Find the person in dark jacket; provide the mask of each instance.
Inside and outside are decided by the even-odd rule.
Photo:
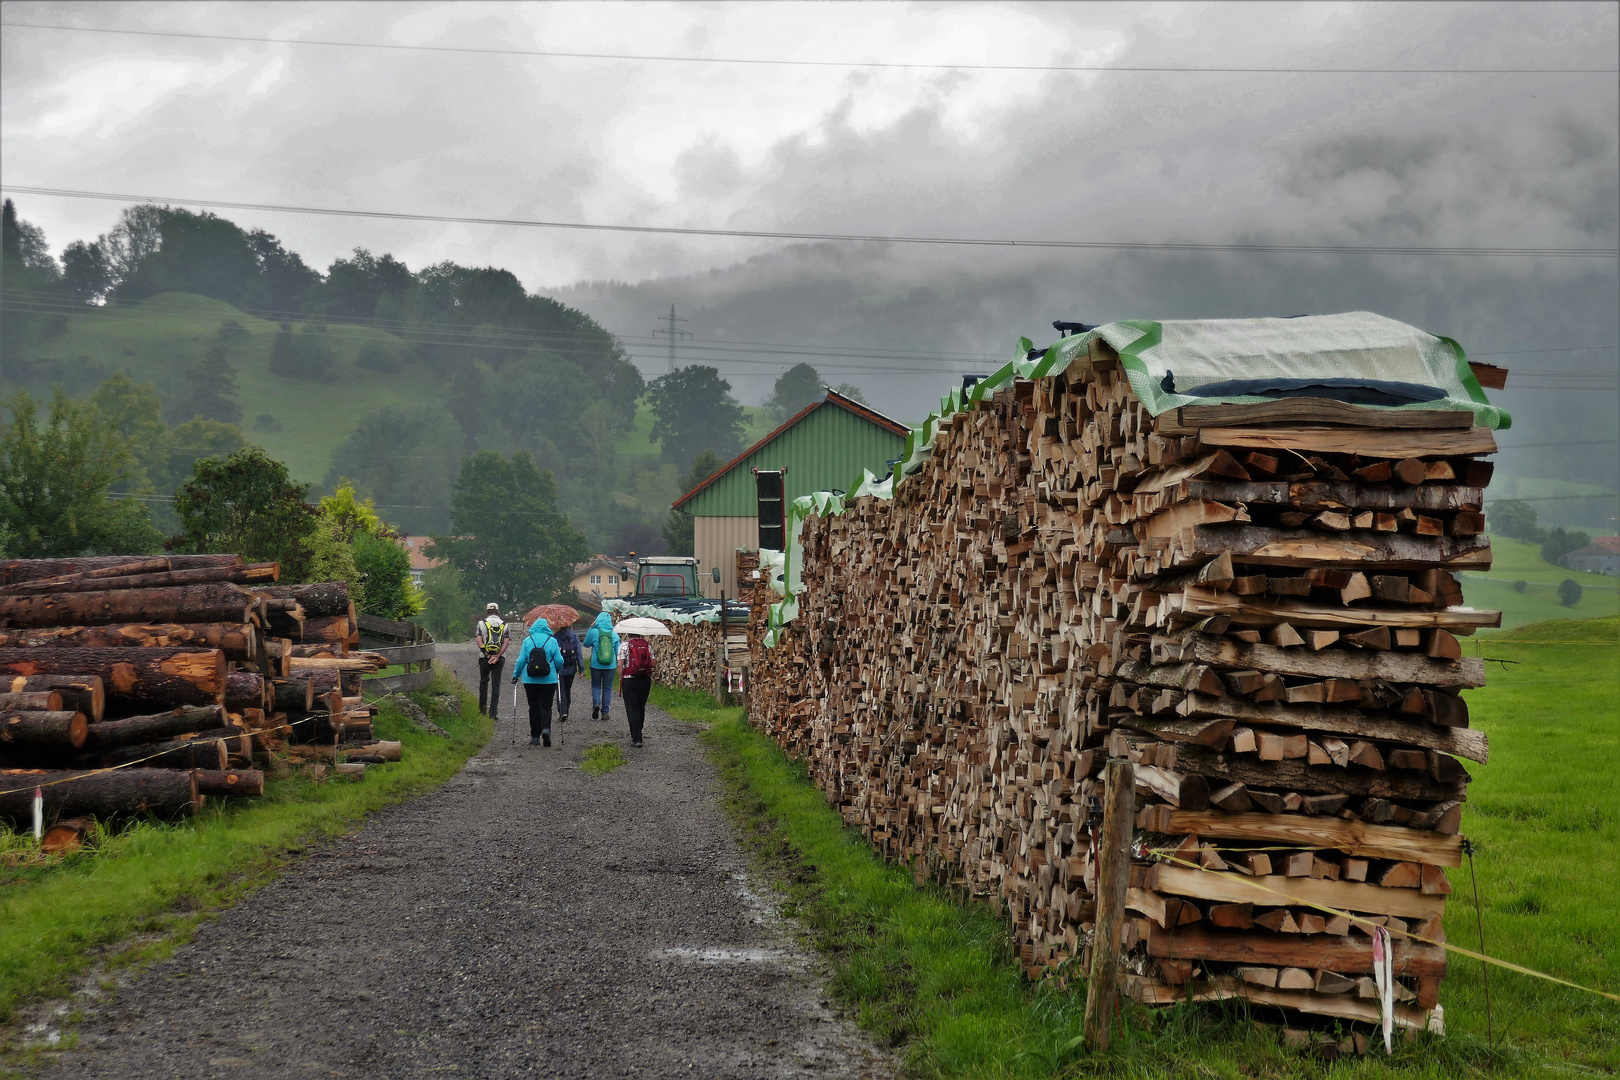
[[[589,657],[591,673],[592,719],[607,719],[611,702],[614,679],[617,673],[617,656],[621,643],[620,636],[613,628],[613,621],[606,611],[598,615],[592,627],[585,635],[583,646]]]
[[[555,639],[563,658],[562,665],[558,672],[559,678],[557,694],[557,713],[559,722],[567,720],[570,712],[572,687],[575,676],[584,667],[580,638],[571,625],[555,633]]]
[[[551,746],[551,713],[563,657],[549,626],[544,619],[537,619],[525,639],[517,658],[512,682],[516,683],[521,679],[527,699],[531,732],[531,745]],[[529,670],[530,655],[538,649],[546,659],[546,674],[532,675]]]

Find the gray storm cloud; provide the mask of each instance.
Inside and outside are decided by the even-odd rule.
[[[1620,124],[1614,75],[1005,73],[629,63],[98,36],[6,29],[0,49],[5,179],[11,183],[252,201],[512,217],[807,231],[1145,241],[1615,247],[1620,196]],[[1615,371],[1620,292],[1614,260],[1056,252],[615,236],[240,212],[228,216],[273,231],[318,266],[360,244],[420,266],[444,259],[511,268],[530,286],[582,306],[627,340],[651,374],[664,362],[645,336],[674,302],[699,338],[731,346],[686,354],[722,368],[745,401],[759,401],[795,355],[742,343],[791,342],[832,380],[860,383],[883,409],[916,418],[957,375],[1004,359],[1019,333],[1038,338],[1053,318],[1273,316],[1367,307],[1456,338],[1476,352],[1607,347],[1500,357],[1551,386],[1575,371]],[[1614,5],[552,5],[10,5],[5,20],[352,40],[767,57],[1190,66],[1612,68],[1617,43]],[[1527,388],[1507,393],[1520,421],[1503,441],[1548,442],[1554,428],[1614,437],[1615,395]],[[57,245],[108,230],[116,205],[22,198],[19,206]],[[1592,455],[1525,450],[1510,467],[1616,484],[1613,446]]]

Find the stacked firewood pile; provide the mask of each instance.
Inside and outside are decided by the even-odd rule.
[[[349,651],[359,634],[345,582],[279,586],[277,563],[250,564],[235,555],[18,560],[0,564],[0,818],[31,824],[35,788],[40,789],[47,819],[64,819],[60,842],[71,844],[93,818],[148,812],[168,816],[196,810],[207,796],[254,796],[263,792],[264,767],[285,771],[292,764],[313,764],[313,771],[363,775],[366,762],[398,760],[399,744],[371,741],[372,710],[360,697],[360,677],[384,665],[379,655]]]
[[[682,624],[670,620],[665,622],[672,635],[652,640],[656,662],[653,679],[660,685],[697,690],[710,690],[714,689],[717,652],[721,641],[720,623],[698,622]]]
[[[755,593],[750,718],[803,759],[829,800],[887,856],[1005,905],[1030,974],[1088,959],[1096,907],[1102,766],[1110,756],[1135,762],[1137,809],[1122,947],[1129,959],[1125,990],[1144,1003],[1237,996],[1318,1016],[1376,1022],[1372,937],[1380,926],[1393,935],[1398,1025],[1428,1025],[1445,965],[1440,928],[1469,775],[1462,762],[1487,758],[1459,691],[1483,684],[1482,661],[1462,658],[1457,636],[1499,623],[1499,614],[1465,609],[1453,571],[1490,566],[1481,508],[1494,440],[1467,412],[1370,410],[1317,399],[1179,408],[1154,418],[1137,401],[1112,350],[1096,341],[1060,374],[1015,383],[941,423],[930,458],[886,500],[868,497],[803,523],[800,611],[774,649],[760,647],[769,590]]]

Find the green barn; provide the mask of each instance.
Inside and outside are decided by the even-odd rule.
[[[888,463],[902,455],[908,427],[830,389],[820,400],[813,402],[674,503],[672,508],[694,515],[694,552],[700,563],[703,588],[717,597],[722,590],[729,596],[736,596],[735,551],[758,548],[758,512],[755,470],[785,470],[786,502],[815,491],[847,488],[864,467],[881,476],[888,470]],[[717,565],[722,571],[721,582],[714,585],[708,571]]]

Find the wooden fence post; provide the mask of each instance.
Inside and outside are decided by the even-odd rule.
[[[1111,760],[1106,764],[1102,832],[1099,842],[1099,865],[1097,873],[1097,904],[1084,1024],[1085,1043],[1094,1050],[1108,1049],[1118,993],[1118,961],[1130,866],[1130,844],[1134,829],[1134,766],[1127,760]]]

